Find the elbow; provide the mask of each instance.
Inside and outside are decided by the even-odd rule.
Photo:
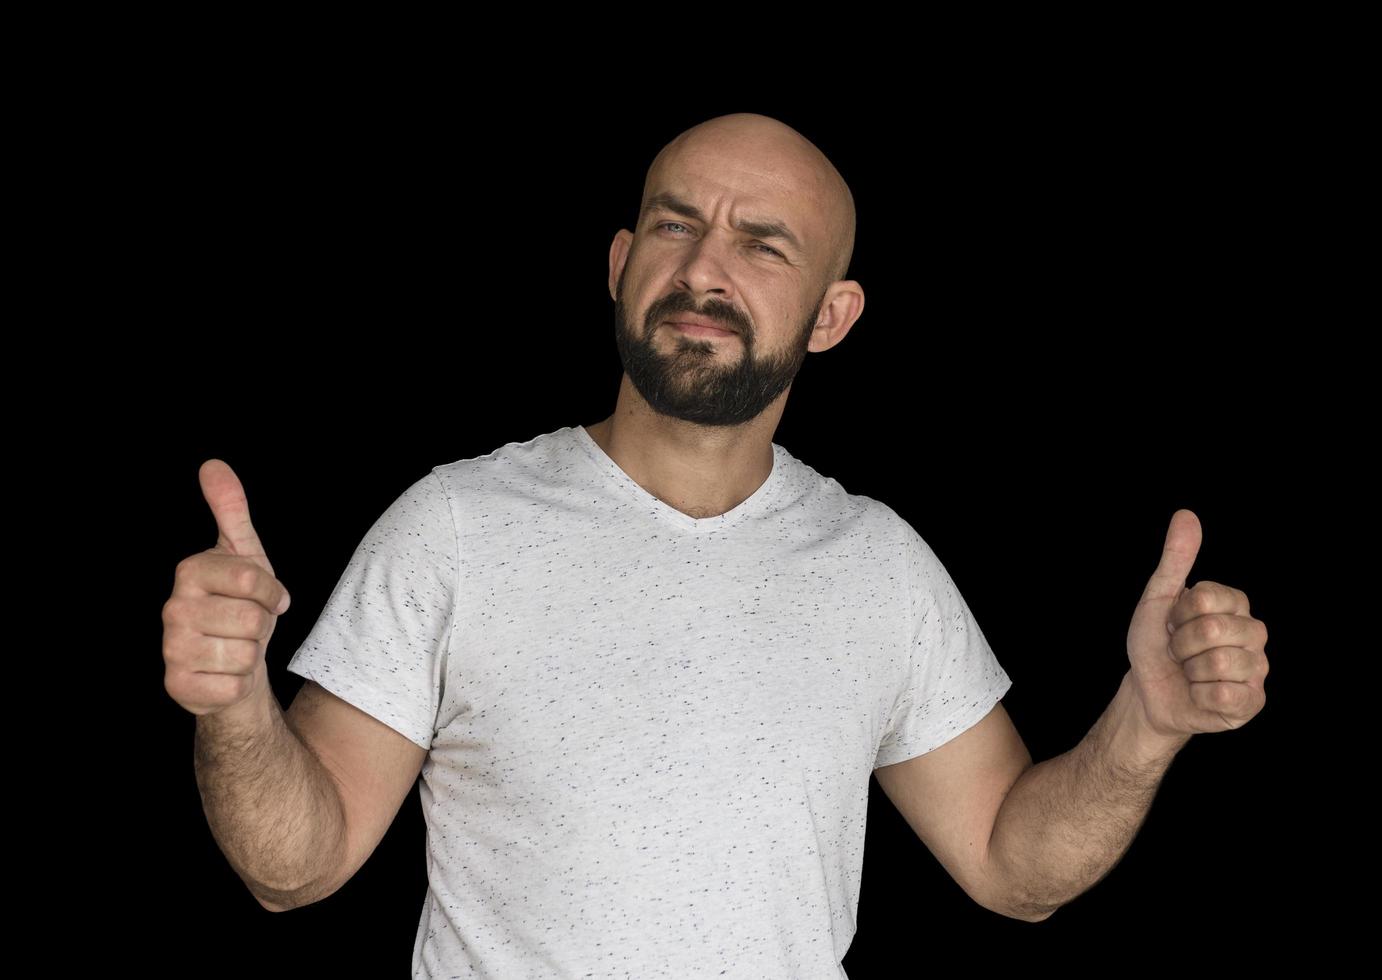
[[[293,890],[284,890],[272,889],[261,886],[252,889],[252,893],[261,906],[270,912],[283,912],[313,904],[333,894],[345,882],[337,881],[328,883],[317,881]]]
[[[976,903],[994,913],[1005,917],[1033,923],[1043,921],[1051,917],[1059,906],[1054,906],[1035,901],[1032,896],[1026,894],[1014,895],[1009,888],[1000,888],[999,884],[990,879],[988,889],[968,892]]]
[[[1051,917],[1059,906],[1043,905],[1027,899],[1015,899],[1011,896],[1004,896],[1001,900],[990,895],[988,900],[977,902],[983,907],[999,915],[1009,918],[1034,923],[1043,921]]]
[[[312,899],[308,899],[301,893],[278,891],[252,890],[255,899],[263,908],[271,912],[285,912],[311,903]]]
[[[251,893],[261,907],[271,912],[275,912],[286,911],[290,907],[276,899],[270,897],[255,890],[251,889]]]
[[[1033,923],[1043,921],[1051,917],[1059,906],[1040,900],[1029,891],[1014,887],[1010,880],[1001,880],[991,875],[986,879],[987,889],[970,893],[979,904],[993,912],[1005,917]]]
[[[1052,916],[1058,906],[1042,906],[1030,903],[1010,905],[999,912],[1005,916],[1022,921],[1035,923],[1044,921]]]

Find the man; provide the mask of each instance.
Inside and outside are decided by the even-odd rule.
[[[280,911],[317,901],[339,889],[369,857],[419,775],[428,833],[429,890],[413,951],[414,975],[835,977],[854,934],[870,773],[943,866],[976,902],[999,914],[1036,923],[1102,878],[1126,849],[1170,760],[1192,734],[1238,727],[1262,709],[1265,630],[1240,591],[1206,581],[1184,588],[1201,536],[1194,514],[1178,510],[1128,633],[1129,670],[1105,714],[1074,750],[1036,766],[999,700],[1012,684],[937,555],[891,508],[822,476],[771,441],[804,354],[839,344],[863,310],[863,289],[845,278],[855,237],[853,196],[829,160],[792,128],[745,112],[710,119],[661,150],[647,173],[636,230],[616,233],[608,272],[624,374],[613,415],[435,468],[400,496],[368,531],[289,669],[308,679],[280,725],[262,680],[216,699],[192,688],[189,653],[169,653],[169,692],[198,714],[199,782],[216,839],[264,906]],[[215,568],[259,568],[240,592],[271,613],[285,596],[252,529],[239,483],[222,462],[207,461],[200,476],[222,532]],[[186,596],[213,594],[211,571],[179,586]]]

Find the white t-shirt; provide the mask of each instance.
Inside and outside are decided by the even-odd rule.
[[[774,443],[773,472],[753,494],[725,515],[693,519],[641,488],[578,424],[434,468],[404,491],[367,532],[288,669],[325,687],[429,750],[419,783],[426,824],[429,887],[413,951],[414,977],[776,978],[838,980],[856,925],[871,770],[928,752],[982,720],[1012,684],[943,565],[914,529],[887,505],[847,491]]]

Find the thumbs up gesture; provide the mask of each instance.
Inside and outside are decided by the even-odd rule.
[[[1146,724],[1156,735],[1174,738],[1239,728],[1265,707],[1264,679],[1270,669],[1264,649],[1268,634],[1264,623],[1250,614],[1248,598],[1243,591],[1211,581],[1200,581],[1187,589],[1186,581],[1202,542],[1200,521],[1193,512],[1183,508],[1173,513],[1160,560],[1135,610],[1126,640],[1134,691]]]
[[[205,461],[198,472],[202,492],[214,516],[218,530],[216,546],[183,559],[176,568],[173,591],[163,608],[165,687],[170,697],[196,716],[222,711],[264,696],[273,697],[263,656],[279,615],[288,608],[289,594],[277,577],[252,524],[243,487],[232,469],[218,458]]]

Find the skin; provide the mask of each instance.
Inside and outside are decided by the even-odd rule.
[[[826,351],[842,340],[862,312],[865,295],[857,282],[839,278],[847,268],[854,241],[854,204],[847,184],[820,150],[787,125],[765,116],[744,113],[718,117],[685,131],[660,151],[647,172],[636,228],[617,231],[609,254],[609,288],[615,303],[616,339],[624,369],[613,415],[585,428],[597,444],[644,489],[676,509],[698,519],[723,514],[750,496],[768,478],[773,462],[771,444],[794,379],[808,352]],[[679,314],[692,314],[734,331],[729,337],[691,337],[665,321]],[[777,238],[755,236],[735,226],[744,219],[781,221],[796,235],[800,248]],[[695,206],[704,220],[665,210],[646,210],[651,198],[666,191]]]
[[[616,305],[616,334],[625,369],[614,416],[587,429],[598,444],[646,490],[693,518],[717,515],[735,507],[760,487],[772,468],[771,440],[806,352],[827,350],[842,340],[864,308],[859,284],[842,280],[852,250],[854,218],[850,191],[821,153],[795,131],[768,117],[739,114],[710,120],[674,139],[649,167],[642,204],[668,190],[699,208],[702,219],[667,213],[640,214],[636,231],[619,230],[610,251],[610,289]],[[1160,562],[1135,612],[1127,637],[1129,668],[1109,708],[1076,748],[1036,766],[1001,703],[987,718],[932,752],[876,770],[880,784],[918,834],[987,907],[1038,922],[1109,874],[1140,826],[1170,761],[1193,734],[1240,728],[1265,706],[1266,630],[1241,590],[1208,581],[1185,587],[1202,536],[1197,515],[1182,509],[1173,515]],[[734,227],[745,217],[781,219],[798,234],[804,248],[773,257],[762,253],[762,241]],[[700,338],[679,333],[665,321],[691,312],[734,329],[733,337]]]

